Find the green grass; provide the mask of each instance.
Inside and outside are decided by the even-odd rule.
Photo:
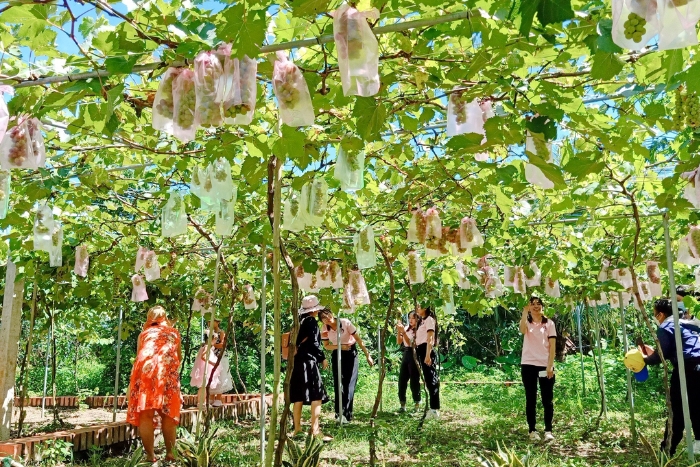
[[[587,359],[586,383],[588,390],[586,397],[582,395],[580,367],[577,358],[571,358],[568,363],[558,366],[557,383],[555,387],[555,442],[548,445],[534,445],[528,441],[524,410],[524,394],[521,386],[451,384],[454,380],[517,381],[517,368],[478,368],[476,373],[454,372],[443,376],[441,420],[427,422],[422,430],[417,429],[420,414],[399,415],[394,374],[384,385],[383,411],[377,419],[376,432],[377,466],[481,466],[477,456],[493,453],[501,445],[513,450],[520,456],[528,454],[533,465],[544,467],[623,466],[652,466],[651,455],[639,442],[632,444],[624,367],[614,359],[605,360],[608,400],[608,419],[598,419],[600,403],[592,361]],[[322,451],[322,466],[344,467],[369,465],[371,429],[369,425],[369,416],[376,392],[376,373],[364,368],[356,400],[356,421],[340,429],[333,420],[332,402],[323,407],[322,431],[335,437]],[[253,420],[237,424],[221,423],[220,436],[225,449],[216,462],[216,466],[259,467],[259,424]],[[638,430],[655,446],[659,444],[665,420],[662,390],[658,372],[654,372],[647,383],[635,385],[636,418]],[[115,467],[121,464],[119,459],[111,459],[101,465]],[[687,466],[684,456],[680,455],[676,466]],[[304,420],[308,423],[308,411],[304,412]]]

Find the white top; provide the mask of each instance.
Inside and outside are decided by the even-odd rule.
[[[328,340],[332,345],[337,346],[338,340],[338,334],[340,330],[341,341],[341,345],[352,345],[356,343],[355,335],[357,331],[356,327],[347,319],[341,317],[337,322],[337,329],[333,330],[330,326],[324,325],[322,336],[322,340]]]

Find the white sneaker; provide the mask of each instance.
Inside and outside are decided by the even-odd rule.
[[[544,442],[551,442],[555,440],[555,438],[551,432],[545,432],[544,437]]]
[[[693,452],[696,454],[700,454],[700,440],[695,440],[693,446]]]
[[[529,433],[529,440],[533,442],[540,442],[541,440],[539,434],[535,431]]]
[[[439,416],[439,411],[434,409],[430,409],[427,413],[426,416],[426,420],[435,419],[439,419],[440,415]]]

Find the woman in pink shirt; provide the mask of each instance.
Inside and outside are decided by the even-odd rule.
[[[421,366],[424,379],[429,398],[429,403],[430,409],[426,415],[426,419],[435,419],[439,418],[440,403],[439,388],[439,376],[437,370],[436,354],[434,347],[437,343],[437,322],[431,307],[424,308],[417,306],[416,311],[421,320],[416,330],[415,336],[416,354]]]
[[[359,365],[357,345],[361,347],[370,368],[374,363],[355,326],[346,318],[336,319],[330,310],[326,308],[319,312],[319,318],[323,324],[321,336],[323,344],[326,350],[332,351],[331,361],[332,365],[335,391],[335,404],[336,420],[342,416],[342,422],[347,423],[353,419],[353,410],[354,394],[358,376]],[[342,401],[342,412],[339,398],[337,358],[338,341],[340,341],[341,353]]]
[[[544,407],[545,421],[545,443],[554,440],[552,433],[553,407],[553,387],[555,382],[554,367],[554,360],[556,344],[556,330],[554,322],[543,315],[543,303],[539,297],[530,297],[529,305],[524,308],[521,318],[519,328],[524,337],[521,362],[521,374],[526,396],[526,415],[529,428],[529,438],[533,441],[541,441],[536,429],[537,386],[539,382],[542,403]]]

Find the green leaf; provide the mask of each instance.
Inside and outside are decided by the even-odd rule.
[[[496,204],[501,211],[506,217],[509,216],[512,210],[513,202],[511,198],[507,196],[502,192],[500,188],[494,186]]]
[[[571,0],[540,0],[537,11],[539,21],[545,26],[549,24],[558,23],[568,20],[574,17],[574,13],[571,6]],[[523,2],[527,2],[529,0],[523,0]]]
[[[546,141],[550,141],[556,139],[557,134],[557,130],[556,123],[552,119],[547,116],[538,116],[526,122],[526,128],[533,133],[540,133],[544,135]]]
[[[599,36],[597,37],[596,44],[597,49],[603,52],[616,53],[622,53],[623,49],[613,42],[612,37],[612,20],[608,18],[599,20],[598,27]]]
[[[462,357],[461,362],[465,369],[470,370],[475,368],[478,364],[478,360],[474,357],[468,356],[466,355]]]
[[[292,7],[293,15],[297,17],[314,16],[324,13],[328,10],[330,0],[291,0],[290,2]]]
[[[692,65],[684,72],[686,85],[689,92],[693,92],[700,93],[700,62],[697,62]]]
[[[221,21],[217,22],[217,35],[224,41],[232,44],[232,55],[241,59],[245,54],[249,57],[254,57],[258,55],[260,47],[264,40],[267,27],[267,23],[265,10],[261,9],[246,8],[246,4],[242,2],[227,8],[220,13]]]
[[[135,55],[131,56],[127,55],[126,57],[115,57],[106,59],[104,63],[105,67],[110,73],[117,74],[128,74],[132,71],[134,66],[137,62],[138,56]]]
[[[519,30],[522,35],[527,38],[529,35],[533,20],[534,20],[534,16],[537,11],[540,4],[543,0],[521,0],[519,12],[521,17],[520,29]]]
[[[684,66],[683,49],[677,49],[668,51],[664,52],[664,57],[662,61],[663,65],[666,69],[665,79],[665,83],[669,84],[674,76],[682,71]]]
[[[608,80],[616,76],[624,68],[624,63],[613,53],[598,51],[594,56],[590,74],[591,78],[604,80]]]
[[[358,97],[353,110],[353,115],[356,119],[356,132],[366,141],[374,141],[379,140],[387,118],[385,105],[370,97]]]

